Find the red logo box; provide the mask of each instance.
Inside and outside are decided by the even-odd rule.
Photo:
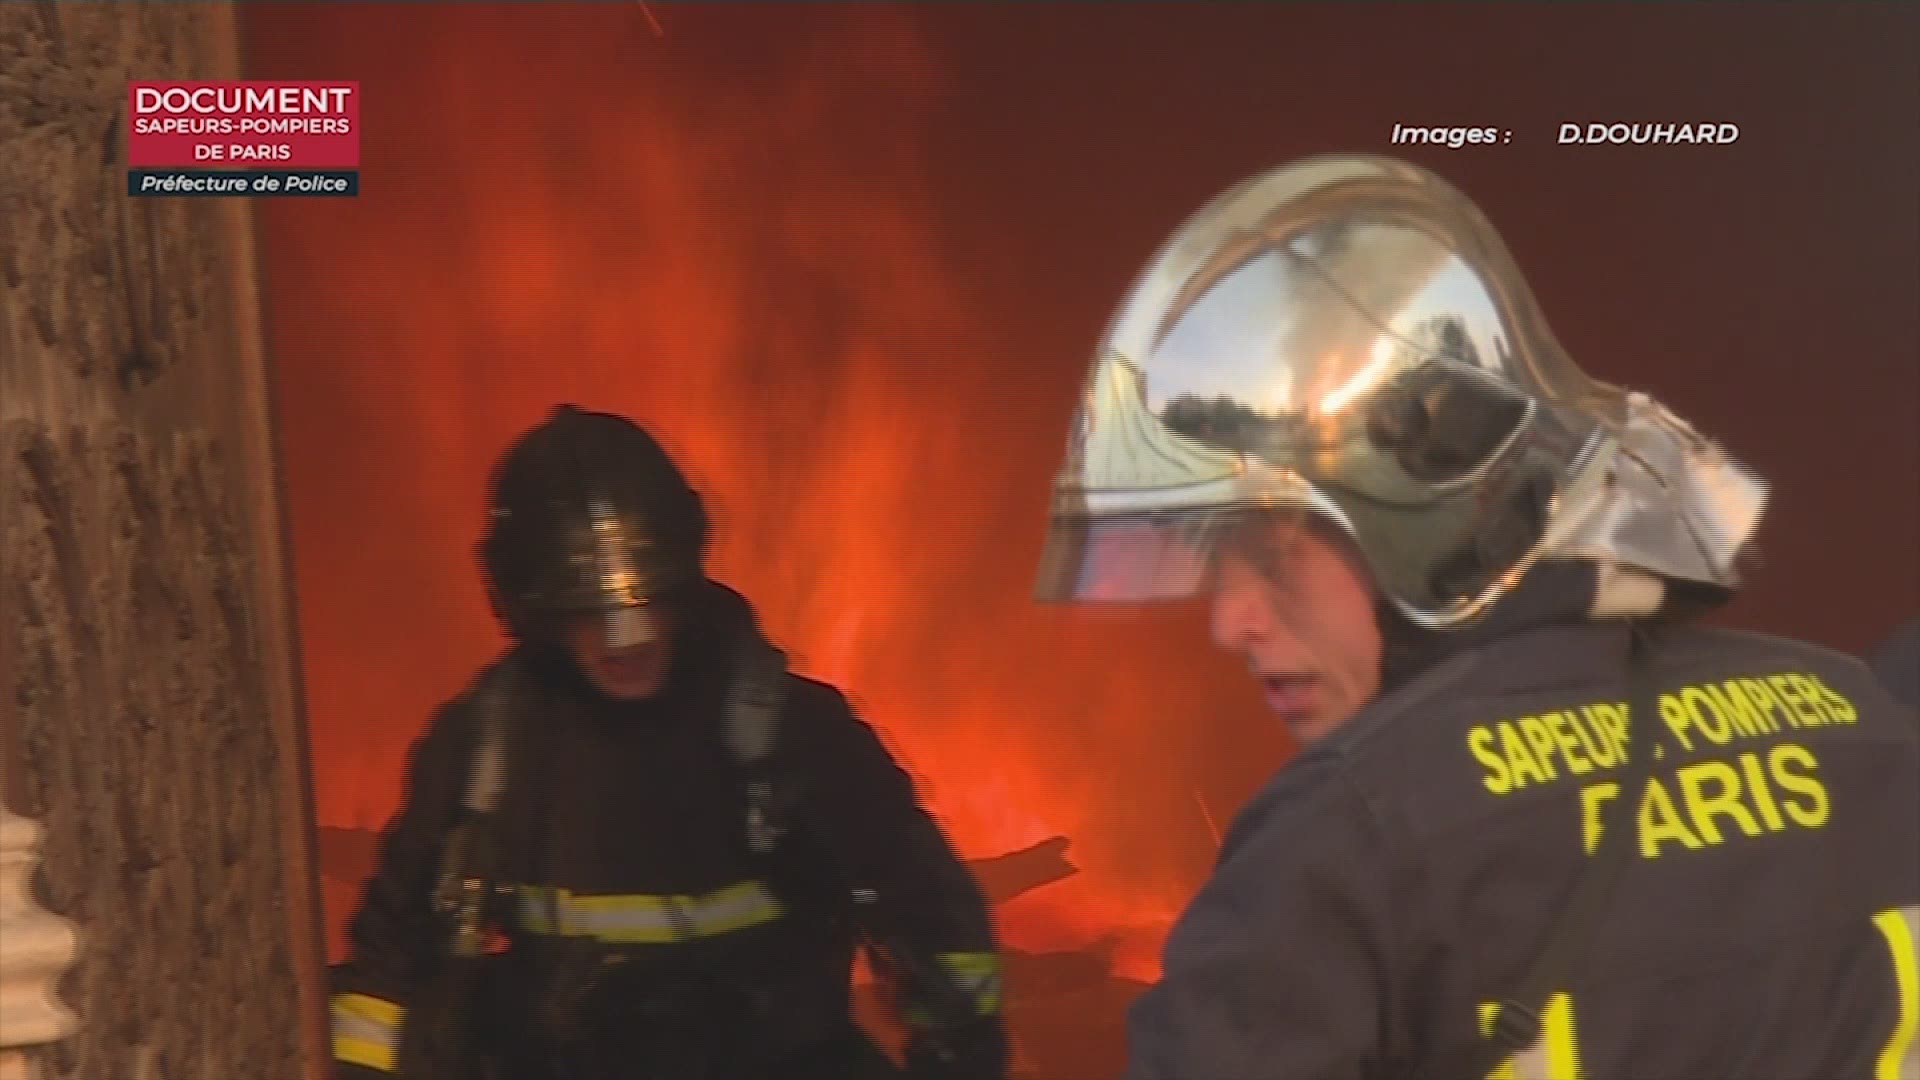
[[[131,82],[128,100],[128,167],[196,167],[204,169],[350,169],[359,167],[360,135],[359,84],[355,82],[220,81],[216,82]]]

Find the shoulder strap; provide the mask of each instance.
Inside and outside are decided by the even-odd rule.
[[[1601,836],[1597,850],[1545,945],[1513,995],[1500,1002],[1493,1029],[1469,1075],[1477,1080],[1540,1039],[1543,1014],[1552,995],[1564,989],[1563,980],[1580,966],[1627,861],[1627,853],[1637,845],[1632,823],[1650,780],[1658,736],[1656,727],[1658,692],[1651,657],[1651,630],[1638,622],[1632,626],[1627,678],[1627,766],[1621,780],[1620,795],[1601,807]]]
[[[762,856],[772,851],[786,831],[782,817],[783,803],[776,758],[780,720],[787,696],[789,675],[786,655],[777,648],[752,635],[735,650],[731,680],[725,705],[724,726],[727,745],[746,777],[746,836],[752,852]]]
[[[495,1063],[476,1047],[473,1008],[484,958],[489,903],[495,884],[493,819],[507,773],[508,740],[516,704],[514,665],[510,658],[484,672],[468,698],[478,721],[465,791],[443,843],[437,879],[429,898],[433,911],[447,923],[443,960],[423,987],[403,1027],[396,1072],[401,1077],[496,1077]]]
[[[485,814],[496,808],[504,784],[506,765],[506,738],[512,694],[511,683],[513,676],[507,661],[490,673],[479,696],[480,730],[471,764],[463,807],[468,814]]]
[[[486,908],[494,882],[492,822],[505,782],[508,762],[507,739],[514,702],[516,671],[510,658],[494,666],[480,680],[473,698],[479,723],[463,799],[444,847],[434,897],[436,909],[451,917],[454,925],[448,949],[455,957],[478,957],[484,946]]]

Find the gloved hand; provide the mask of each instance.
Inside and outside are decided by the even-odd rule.
[[[997,1016],[982,1018],[963,1026],[936,1031],[917,1031],[908,1042],[904,1063],[907,1080],[1005,1080],[1008,1074],[1010,1051],[1007,1037],[1001,1020]]]

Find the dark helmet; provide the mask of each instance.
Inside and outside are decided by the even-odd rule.
[[[520,637],[562,615],[591,612],[607,614],[610,637],[619,637],[622,617],[644,617],[646,607],[674,591],[703,580],[708,527],[703,501],[664,449],[641,427],[619,415],[586,411],[570,404],[558,407],[545,421],[523,434],[500,459],[492,477],[488,528],[481,545],[481,559],[498,613]]]

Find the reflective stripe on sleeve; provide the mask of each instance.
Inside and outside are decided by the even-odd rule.
[[[333,996],[331,1003],[333,1057],[338,1061],[386,1072],[394,1072],[401,1028],[406,1010],[397,1004],[365,994],[343,993]]]
[[[1550,998],[1541,1017],[1541,1035],[1534,1043],[1514,1053],[1512,1057],[1488,1074],[1487,1080],[1582,1080],[1572,1003],[1568,995],[1561,993]],[[1481,1007],[1482,1035],[1491,1036],[1500,1010],[1498,1003],[1487,1003]]]
[[[986,952],[942,953],[937,958],[957,985],[972,997],[979,1016],[989,1016],[998,1013],[1001,1007],[1002,983],[1000,963],[996,954]]]
[[[520,928],[532,934],[591,938],[610,944],[651,944],[717,936],[771,921],[781,916],[780,904],[761,883],[748,881],[732,885],[702,896],[666,896],[643,894],[579,895],[566,890],[535,886],[519,886]]]
[[[1874,1080],[1920,1080],[1920,905],[1881,913],[1873,920],[1888,943],[1898,1006],[1895,1026],[1877,1061]]]

